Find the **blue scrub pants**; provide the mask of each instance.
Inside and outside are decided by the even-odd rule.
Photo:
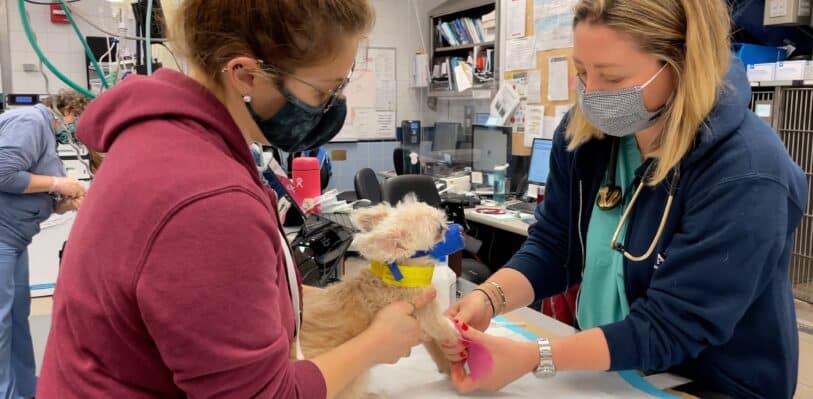
[[[37,381],[33,345],[29,325],[29,318],[31,303],[29,280],[28,249],[20,249],[0,242],[0,398],[5,399],[30,398],[34,397]]]

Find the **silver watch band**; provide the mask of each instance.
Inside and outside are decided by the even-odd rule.
[[[547,378],[555,376],[556,370],[553,360],[553,355],[550,342],[547,338],[538,338],[538,345],[540,360],[539,364],[534,373],[537,378]]]

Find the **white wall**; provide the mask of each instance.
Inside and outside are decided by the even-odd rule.
[[[399,127],[401,120],[421,120],[424,126],[431,125],[437,120],[437,114],[426,107],[427,89],[411,88],[412,65],[415,52],[424,48],[424,42],[427,52],[429,44],[428,11],[443,2],[443,0],[372,0],[376,13],[376,24],[369,37],[369,46],[374,47],[396,47],[396,69],[398,94],[397,103],[396,122]],[[333,162],[333,176],[330,187],[343,191],[353,191],[353,179],[358,169],[371,168],[375,170],[386,170],[393,169],[392,153],[397,143],[387,143],[335,143],[327,146],[327,150],[344,150],[348,156],[346,160]]]
[[[371,0],[376,10],[377,17],[374,30],[368,38],[371,47],[395,47],[397,51],[397,81],[398,95],[396,121],[416,119],[421,120],[425,126],[431,126],[437,121],[462,121],[463,106],[474,102],[450,102],[440,99],[436,113],[427,107],[427,89],[411,88],[412,64],[416,51],[423,49],[428,51],[430,36],[428,11],[442,4],[445,0]],[[85,59],[83,50],[70,25],[54,24],[50,22],[48,7],[27,4],[26,8],[41,47],[56,66],[79,85],[86,86]],[[16,0],[0,0],[0,8],[5,4],[9,22],[5,25],[0,11],[0,31],[7,32],[10,47],[9,56],[5,56],[0,48],[0,65],[6,66],[6,92],[27,92],[45,94],[45,82],[39,72],[23,72],[23,63],[38,64],[38,60],[26,38],[21,25]],[[339,169],[337,186],[346,189],[352,187],[352,177],[360,167],[391,168],[391,154],[379,154],[380,148],[368,143],[359,143],[352,146],[354,160],[343,165],[339,161],[333,165]],[[111,31],[116,31],[117,23],[114,19],[110,3],[104,0],[84,0],[71,4],[81,13]],[[76,20],[85,35],[104,35],[80,20]],[[67,87],[48,72],[52,92]],[[128,33],[134,34],[132,16],[127,12]],[[478,112],[488,109],[488,102],[479,101]],[[172,0],[165,0],[165,7],[172,4]],[[164,61],[166,67],[171,63]],[[133,43],[128,42],[132,50]]]
[[[397,47],[397,61],[398,99],[396,121],[417,119],[434,123],[434,113],[428,110],[426,106],[426,89],[419,89],[411,88],[412,64],[415,53],[426,45],[427,52],[429,44],[427,11],[444,1],[440,0],[371,0],[376,10],[376,25],[369,37],[369,43],[371,47]],[[419,17],[416,17],[416,8]]]
[[[26,8],[32,29],[35,33],[40,46],[51,61],[59,70],[80,85],[86,87],[86,77],[84,49],[69,24],[54,24],[50,21],[49,6],[26,4]],[[4,87],[7,92],[30,93],[45,94],[45,82],[40,72],[24,72],[23,64],[38,64],[38,59],[27,39],[21,24],[17,0],[6,0],[6,7],[8,18],[8,33],[10,52],[10,71],[2,71],[11,76],[7,81],[10,87]],[[78,11],[106,29],[115,32],[118,24],[113,18],[112,4],[104,0],[85,0],[70,4]],[[68,87],[60,81],[43,66],[49,77],[51,92]],[[78,25],[85,35],[100,36],[104,35],[77,18]],[[131,16],[125,21],[129,27],[129,33],[133,34],[133,22]],[[7,29],[4,25],[1,29]]]

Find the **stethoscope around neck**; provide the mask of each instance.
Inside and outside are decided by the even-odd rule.
[[[652,161],[647,167],[637,188],[624,211],[611,240],[611,248],[619,252],[627,259],[634,262],[641,262],[649,258],[654,251],[661,237],[670,213],[674,197],[679,187],[680,173],[680,165],[676,165],[672,170],[672,177],[669,190],[669,194],[657,231],[646,252],[640,256],[631,255],[622,244],[618,242],[622,229],[627,221],[636,202],[656,162]],[[610,162],[607,174],[607,183],[600,188],[596,202],[600,210],[612,210],[621,203],[623,196],[621,188],[616,183],[616,175],[620,143],[621,139],[615,139],[612,144]]]

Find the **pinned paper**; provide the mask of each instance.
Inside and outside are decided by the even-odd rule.
[[[541,92],[541,72],[537,70],[533,70],[528,72],[527,79],[527,99],[528,103],[538,103],[542,101]]]
[[[499,123],[499,125],[505,125],[519,104],[520,100],[518,93],[509,85],[503,84],[492,102],[490,109],[492,116],[496,116]]]
[[[507,63],[505,71],[526,70],[535,69],[537,65],[536,62],[536,53],[533,38],[520,38],[507,41],[507,48],[506,53]]]
[[[542,138],[549,139],[553,139],[557,126],[555,117],[545,116],[543,122],[543,129]]]
[[[568,75],[568,61],[566,57],[554,57],[549,60],[548,93],[548,99],[551,101],[564,101],[569,100]]]
[[[545,107],[534,105],[527,107],[524,141],[525,146],[528,147],[532,146],[533,140],[536,138],[542,138],[544,133],[544,119]]]
[[[534,0],[534,30],[536,38],[536,48],[539,52],[553,49],[573,47],[573,34],[572,23],[574,16],[574,8],[576,4],[576,0]]]
[[[572,105],[563,105],[559,106],[556,106],[555,109],[554,123],[555,127],[559,126],[563,118],[565,117],[572,107]]]
[[[520,38],[526,36],[526,16],[527,0],[510,0],[508,10],[508,16],[509,20],[508,24],[509,28],[509,38]]]

